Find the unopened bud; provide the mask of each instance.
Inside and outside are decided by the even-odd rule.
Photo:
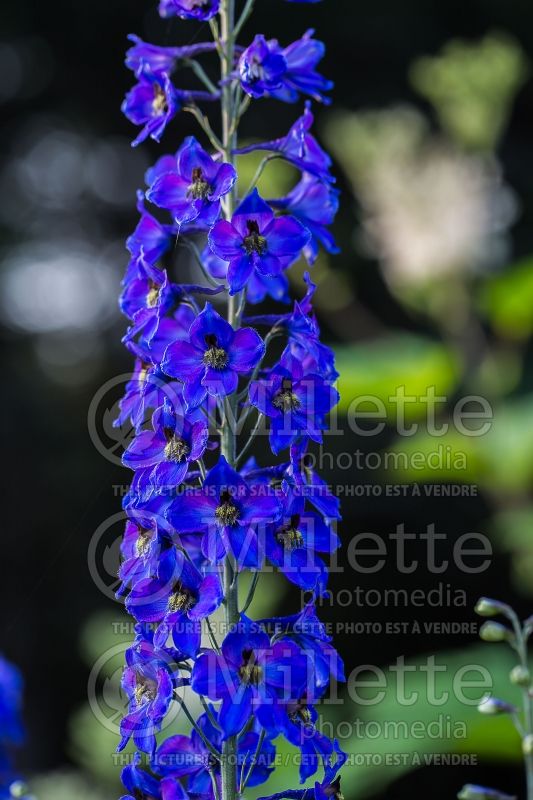
[[[482,597],[477,602],[474,611],[481,616],[488,617],[494,616],[498,614],[505,614],[508,609],[507,605],[498,601],[486,597]]]
[[[533,735],[529,734],[524,737],[522,744],[522,748],[524,755],[528,756],[533,754]]]
[[[466,784],[457,795],[458,800],[516,800],[516,797],[508,795],[491,788],[479,786],[471,784]]]
[[[499,623],[492,621],[490,621],[483,624],[480,630],[480,638],[487,642],[501,642],[510,640],[512,637],[512,632],[507,628]]]
[[[512,705],[500,699],[489,697],[478,704],[478,711],[483,714],[488,715],[511,714],[516,712],[516,708]]]
[[[510,681],[514,684],[523,687],[528,687],[531,682],[531,676],[529,670],[521,665],[517,665],[511,670],[510,675]]]

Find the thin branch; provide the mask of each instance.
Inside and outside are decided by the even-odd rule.
[[[260,412],[255,425],[247,441],[238,455],[235,460],[236,467],[240,462],[250,447],[254,440],[260,428],[263,418],[263,416]]]
[[[193,59],[184,59],[184,63],[191,68],[198,78],[207,89],[214,95],[218,94],[218,89],[208,76],[200,63]]]
[[[183,239],[180,244],[185,247],[187,247],[193,255],[197,264],[200,268],[204,276],[213,288],[223,288],[223,284],[218,283],[210,274],[204,264],[200,253],[195,243],[189,239]]]
[[[254,598],[255,593],[259,580],[261,573],[258,569],[254,574],[250,588],[244,605],[240,613],[246,613]]]
[[[207,738],[192,716],[183,698],[180,697],[176,690],[174,693],[175,698],[183,710],[188,720],[200,737],[205,745],[213,756],[219,761],[221,757],[220,754]]]
[[[246,4],[238,21],[234,29],[234,39],[237,39],[244,25],[252,13],[255,0],[247,0]]]
[[[248,196],[256,187],[265,169],[269,162],[282,157],[277,153],[272,153],[262,159],[250,184],[246,192],[245,196]]]
[[[193,115],[206,135],[209,139],[213,147],[222,154],[223,152],[223,146],[220,140],[213,130],[208,119],[195,104],[191,104],[183,106],[183,110]]]
[[[240,792],[243,792],[250,778],[254,768],[256,765],[260,755],[264,742],[266,734],[265,728],[263,729],[260,734],[255,753],[247,773],[244,779],[241,783]]]

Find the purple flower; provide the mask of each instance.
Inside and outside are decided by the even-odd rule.
[[[270,444],[272,451],[276,454],[293,444],[303,436],[321,444],[322,438],[322,431],[325,426],[325,416],[338,401],[338,392],[324,381],[320,375],[305,372],[299,360],[285,356],[275,368],[271,370],[266,379],[254,382],[250,388],[249,397],[251,403],[256,406],[261,413],[270,418]]]
[[[256,36],[253,42],[242,54],[239,61],[239,76],[244,90],[253,97],[258,98],[266,95],[290,103],[297,101],[300,93],[308,94],[318,101],[328,103],[329,99],[323,94],[332,88],[333,84],[318,73],[315,68],[324,55],[325,49],[323,43],[312,38],[314,31],[309,29],[301,39],[282,49],[277,40],[267,41],[263,35]]]
[[[201,458],[206,448],[209,434],[205,420],[193,420],[177,415],[166,397],[163,405],[154,412],[152,423],[153,430],[141,431],[133,440],[123,455],[123,462],[125,466],[135,470],[153,466],[151,481],[164,486],[177,486],[184,480],[190,465]]]
[[[138,82],[127,94],[122,105],[122,112],[132,123],[138,126],[143,126],[141,131],[132,143],[133,147],[137,146],[149,137],[159,142],[168,124],[181,109],[183,103],[195,99],[207,101],[217,100],[217,96],[207,92],[177,90],[166,73],[154,74],[146,69],[138,77]]]
[[[140,797],[143,798],[153,798],[153,800],[161,800],[161,794],[159,782],[145,771],[141,769],[135,764],[125,766],[122,771],[121,778],[123,784],[128,794],[122,796],[120,800],[135,800]]]
[[[259,798],[259,800],[307,800],[343,800],[343,795],[341,789],[338,773],[347,760],[347,754],[341,749],[337,740],[334,740],[333,745],[332,752],[324,758],[324,776],[321,782],[315,782],[314,789],[286,790],[280,792],[266,797]]]
[[[215,798],[210,772],[214,777],[220,792],[220,764],[215,760],[197,731],[193,729],[190,737],[179,735],[170,737],[157,750],[153,760],[153,767],[159,774],[187,778],[187,789],[190,794],[211,800]],[[252,769],[249,781],[247,785],[251,787],[264,783],[272,773],[276,750],[270,740],[266,739],[263,743],[256,762]],[[239,738],[236,762],[239,770],[252,768],[251,761],[256,752],[260,736],[254,728]],[[222,752],[222,731],[212,723],[207,714],[202,714],[197,721],[197,726],[217,751]],[[211,718],[218,722],[217,713],[211,704],[209,708]]]
[[[296,644],[289,641],[271,643],[267,634],[258,630],[250,621],[243,617],[236,631],[227,635],[221,646],[221,655],[211,650],[201,654],[195,663],[191,677],[191,688],[198,693],[214,701],[221,700],[219,721],[226,737],[238,734],[254,715],[262,725],[262,718],[270,719],[272,707],[291,697],[299,696],[308,683],[312,672],[312,664]]]
[[[329,253],[335,254],[339,252],[333,236],[327,228],[333,223],[339,207],[339,192],[328,183],[318,179],[315,175],[304,173],[302,179],[292,191],[284,198],[268,201],[270,205],[276,209],[287,211],[301,222],[311,232],[311,238],[304,250],[304,254],[311,265],[317,260],[320,244]]]
[[[133,258],[141,256],[152,265],[159,260],[171,247],[174,234],[172,227],[167,225],[163,225],[144,208],[144,194],[139,191],[137,195],[137,208],[141,215],[141,219],[132,235],[127,240],[126,245]]]
[[[257,151],[265,150],[280,154],[286,160],[291,163],[303,172],[307,172],[329,183],[335,183],[335,178],[330,174],[331,158],[319,145],[313,135],[309,132],[314,120],[308,100],[303,116],[296,121],[286,136],[281,138],[235,150],[235,154],[245,154]]]
[[[205,151],[194,136],[186,137],[183,144],[177,152],[173,164],[171,158],[165,161],[166,172],[162,173],[161,164],[158,168],[159,173],[147,193],[147,199],[156,205],[169,211],[178,226],[194,221],[198,225],[210,226],[219,218],[221,198],[232,190],[237,178],[235,170],[230,164],[217,162]]]
[[[310,233],[296,219],[287,216],[276,219],[269,205],[263,200],[256,189],[241,203],[230,222],[222,220],[215,224],[208,236],[209,245],[215,254],[222,259],[229,262],[227,277],[231,295],[235,294],[243,288],[255,272],[264,276],[280,276],[286,259],[295,260],[310,238]]]
[[[264,355],[264,343],[256,331],[250,328],[242,328],[236,331],[207,303],[204,309],[198,316],[189,330],[189,340],[173,343],[168,346],[162,364],[163,369],[169,376],[185,381],[184,396],[189,408],[194,408],[201,404],[207,393],[222,396],[232,394],[237,388],[239,375],[251,372]]]
[[[247,284],[247,292],[246,299],[251,304],[257,304],[261,302],[267,297],[286,304],[290,303],[289,290],[289,281],[284,273],[274,276],[266,276],[254,270]],[[202,254],[202,260],[208,272],[216,279],[227,280],[228,262],[217,256],[207,245]],[[284,263],[288,259],[279,259]]]
[[[208,20],[217,14],[220,6],[220,0],[160,0],[159,8],[159,12],[162,17],[178,16],[184,19],[189,19]]]
[[[170,74],[174,69],[178,60],[193,58],[197,55],[215,50],[215,43],[199,43],[181,47],[163,47],[144,42],[141,38],[134,34],[129,34],[128,39],[134,43],[133,47],[129,48],[126,54],[125,65],[138,76],[142,72],[147,71],[153,75]]]
[[[126,609],[140,622],[160,623],[154,635],[154,645],[159,648],[164,647],[170,634],[178,651],[189,657],[195,657],[200,647],[201,635],[201,620],[213,613],[224,599],[219,577],[215,572],[203,576],[181,551],[173,548],[164,552],[160,560],[157,577],[138,582],[126,599]]]
[[[159,142],[168,123],[181,110],[181,97],[166,74],[155,75],[145,71],[139,77],[138,83],[128,92],[122,105],[122,112],[132,123],[138,126],[143,126],[141,131],[132,143],[132,146],[137,146],[147,138],[150,137]]]
[[[202,547],[205,557],[212,561],[218,561],[230,553],[238,564],[257,568],[259,564],[259,546],[256,528],[272,523],[279,518],[281,510],[277,495],[267,486],[247,482],[230,466],[222,455],[217,464],[208,474],[200,490],[181,493],[171,503],[167,512],[168,521],[180,532],[204,532]]]

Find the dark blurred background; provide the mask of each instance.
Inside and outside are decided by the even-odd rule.
[[[399,574],[392,555],[378,574],[335,573],[332,592],[397,588],[465,592],[465,602],[395,608],[343,602],[324,606],[323,617],[332,622],[475,621],[473,606],[482,593],[511,602],[524,617],[531,613],[533,558],[531,489],[533,477],[533,88],[527,58],[533,51],[533,9],[527,1],[329,0],[317,5],[288,5],[280,0],[257,0],[257,10],[242,39],[247,42],[258,30],[287,44],[312,26],[329,50],[320,70],[336,81],[333,107],[316,109],[318,137],[334,154],[343,204],[334,229],[343,253],[315,265],[318,313],[326,341],[338,349],[343,397],[341,423],[353,396],[371,394],[385,399],[389,425],[379,437],[361,437],[352,432],[326,441],[326,451],[430,453],[442,444],[449,462],[419,470],[411,465],[390,468],[325,466],[331,483],[358,486],[467,484],[476,488],[466,497],[360,495],[344,500],[343,540],[368,530],[387,542],[399,524],[420,535],[432,522],[447,537],[439,552],[449,558],[456,538],[473,530],[488,536],[495,551],[488,569],[472,576],[452,566],[439,577],[425,568],[423,540],[408,545],[421,567],[412,575]],[[20,0],[4,3],[0,50],[0,249],[0,345],[3,351],[2,416],[4,483],[0,650],[24,672],[27,743],[17,762],[43,800],[69,798],[80,789],[89,800],[115,796],[118,767],[113,761],[117,662],[94,679],[104,700],[88,705],[94,664],[120,641],[121,612],[111,598],[120,522],[95,535],[102,523],[120,510],[120,489],[130,478],[118,463],[121,439],[110,427],[111,411],[133,362],[119,341],[126,327],[117,310],[118,289],[127,258],[122,242],[136,225],[135,194],[150,163],[195,130],[190,119],[179,117],[158,148],[152,141],[132,151],[133,129],[120,113],[121,101],[133,80],[122,64],[128,32],[163,45],[207,37],[209,28],[159,19],[153,0],[101,2]],[[350,767],[345,797],[453,797],[464,782],[493,785],[523,796],[519,741],[508,721],[486,722],[462,707],[430,708],[423,699],[407,716],[427,723],[439,715],[466,720],[467,732],[460,740],[444,734],[437,741],[352,739],[344,744],[363,753],[480,753],[477,766]],[[487,664],[498,678],[508,666],[497,645],[478,644],[477,633],[350,633],[348,629],[336,636],[349,670],[365,663],[385,668],[400,656],[415,661],[434,654],[452,670],[465,663]],[[485,437],[397,437],[389,397],[400,384],[419,397],[432,385],[449,399],[438,414],[447,420],[456,401],[470,393],[488,398],[495,411],[494,426]],[[299,108],[255,103],[242,126],[244,137],[273,138],[282,135],[299,113]],[[394,697],[376,711],[351,705],[336,711],[338,719],[398,719]],[[298,593],[287,589],[279,611],[299,603]],[[275,173],[269,180],[283,188],[293,176]],[[410,408],[409,419],[424,423],[420,403]],[[463,454],[465,467],[449,461]]]

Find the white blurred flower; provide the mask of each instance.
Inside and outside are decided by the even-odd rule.
[[[358,189],[364,212],[364,226],[368,248],[382,263],[387,279],[394,285],[424,283],[456,273],[475,270],[496,263],[502,256],[505,243],[501,235],[511,224],[515,215],[515,202],[510,190],[503,185],[496,165],[480,157],[463,155],[441,145],[434,145],[402,159],[377,161]]]

